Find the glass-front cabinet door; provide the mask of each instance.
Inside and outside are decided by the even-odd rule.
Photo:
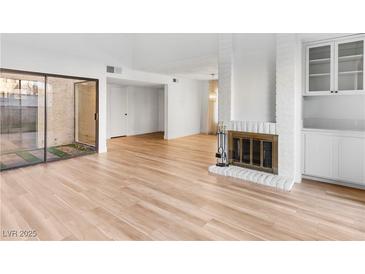
[[[343,38],[321,43],[308,44],[306,47],[306,82],[305,95],[318,95],[341,94],[357,94],[364,93],[364,63],[365,39],[363,35],[354,37]]]
[[[311,46],[307,46],[306,63],[307,63],[306,70],[307,68],[306,75],[306,94],[323,93],[330,93],[333,89],[333,65],[334,49],[334,45],[331,41],[330,43],[326,43],[318,44]]]
[[[364,39],[354,39],[352,40],[340,41],[335,43],[336,47],[336,61],[335,70],[336,76],[335,87],[336,93],[344,93],[352,91],[360,91],[364,90],[364,75],[363,71],[364,65]]]

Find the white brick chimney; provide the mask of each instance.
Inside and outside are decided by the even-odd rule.
[[[223,121],[228,127],[237,130],[237,126],[242,131],[247,131],[260,132],[258,129],[275,127],[275,133],[279,136],[278,155],[278,176],[299,182],[301,181],[301,143],[300,139],[301,127],[301,88],[302,82],[301,63],[301,46],[299,38],[296,34],[277,34],[276,53],[276,123],[269,123],[269,121],[231,121],[232,116],[231,112],[232,106],[231,96],[233,87],[233,44],[232,34],[222,34],[219,38],[219,64],[218,115],[219,121]],[[249,128],[247,124],[254,124]],[[272,132],[261,132],[263,133],[273,133]]]

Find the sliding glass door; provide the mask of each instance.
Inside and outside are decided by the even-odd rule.
[[[97,97],[96,90],[96,81],[83,81],[85,82],[75,83],[75,140],[77,143],[84,144],[90,146],[95,145],[96,141],[96,124],[95,122],[97,118],[96,115],[96,101]]]
[[[6,70],[1,70],[0,81],[0,118],[1,122],[0,135],[0,170],[15,168],[43,162],[64,159],[96,152],[97,142],[97,80],[86,80],[82,78],[67,77],[42,74],[25,73]]]
[[[47,161],[55,160],[88,154],[96,151],[96,122],[95,118],[96,110],[97,88],[96,81],[87,81],[80,79],[56,77],[47,77]]]
[[[44,102],[45,100],[45,78],[41,76],[29,74],[1,73],[0,82],[0,117],[1,121],[0,140],[0,152],[1,156],[0,167],[1,170],[11,168],[42,162],[44,161],[44,136],[45,114]]]

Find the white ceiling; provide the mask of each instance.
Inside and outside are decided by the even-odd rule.
[[[212,79],[211,73],[217,75],[218,71],[218,34],[201,34],[198,33],[194,34],[136,34],[134,37],[134,65],[137,69],[154,72],[180,76],[197,79]]]
[[[133,67],[133,35],[129,34],[103,34],[97,33],[93,34],[61,33],[28,33],[26,34],[19,33],[15,34],[1,34],[1,44],[6,51],[6,46],[11,47],[12,45],[23,46],[29,48],[33,48],[40,49],[44,51],[65,54],[69,56],[75,56],[92,60],[99,62],[103,64],[118,65],[122,64],[129,67]]]
[[[55,52],[72,56],[76,56],[93,60],[105,65],[119,66],[146,71],[196,79],[217,79],[218,75],[218,34],[168,34],[122,34],[118,33],[106,34],[64,34],[2,34],[1,39],[1,46],[3,46],[3,53],[6,53],[6,47],[10,47],[14,44],[31,48],[36,48],[51,52]],[[329,38],[349,34],[327,33],[304,33],[299,35],[303,41],[309,41]]]
[[[179,76],[187,78],[204,80],[217,79],[218,75],[218,61],[216,56],[210,56],[203,58],[199,57],[182,60],[178,60],[174,62],[166,63],[159,63],[148,66],[149,67],[139,68],[141,70],[159,73],[171,75]]]
[[[110,34],[54,34],[50,33],[36,34],[19,34],[2,34],[1,39],[1,44],[6,51],[6,46],[10,47],[14,45],[40,49],[48,52],[52,52],[85,58],[107,65],[126,67],[152,72],[181,76],[198,79],[211,79],[210,74],[218,72],[217,60],[218,50],[218,34],[120,34],[116,33]]]

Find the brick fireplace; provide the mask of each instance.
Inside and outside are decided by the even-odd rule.
[[[232,165],[227,168],[218,169],[212,166],[208,170],[221,175],[239,178],[249,181],[272,186],[285,190],[290,190],[295,182],[301,182],[301,164],[300,160],[301,146],[300,134],[301,130],[301,53],[301,42],[295,34],[276,34],[276,67],[275,108],[275,122],[259,121],[234,121],[232,116],[234,112],[232,108],[235,98],[233,90],[244,93],[245,90],[237,90],[233,83],[233,78],[240,75],[234,72],[232,34],[222,34],[219,41],[219,58],[218,119],[223,122],[229,132],[228,157]],[[271,152],[271,163],[265,158]]]

